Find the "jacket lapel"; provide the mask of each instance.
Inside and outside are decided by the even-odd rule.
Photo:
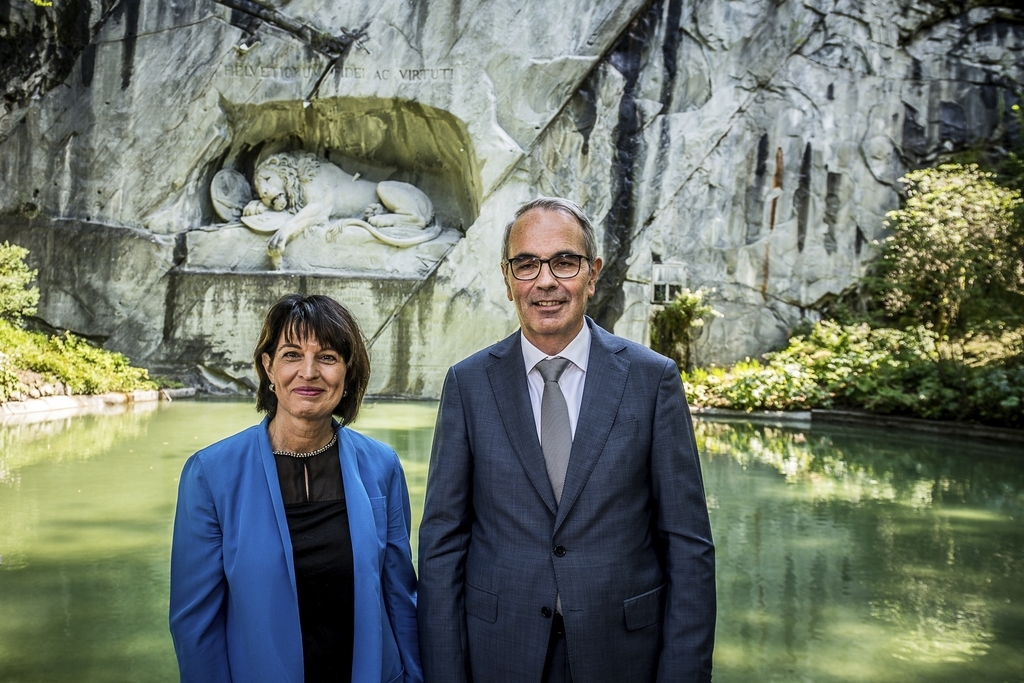
[[[383,657],[380,606],[380,583],[379,551],[386,539],[378,538],[374,515],[370,500],[359,470],[358,454],[346,429],[336,425],[342,474],[353,554],[355,628],[352,677],[353,681],[380,681]]]
[[[630,362],[619,353],[626,346],[621,340],[609,334],[592,322],[591,318],[585,318],[592,331],[591,347],[583,397],[561,499],[556,517],[555,526],[556,531],[581,493],[603,450],[622,399]]]
[[[269,440],[267,429],[271,418],[265,417],[258,431],[258,447],[268,485],[269,492],[285,557],[292,590],[294,594],[296,590],[296,584],[292,544],[277,471],[276,463]]]
[[[557,508],[538,437],[531,403],[522,353],[520,331],[516,332],[493,347],[490,352],[494,360],[487,368],[491,389],[510,443],[528,478],[552,514],[556,513]]]

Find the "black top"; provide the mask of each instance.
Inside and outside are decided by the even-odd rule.
[[[275,455],[277,468],[292,544],[303,646],[305,683],[351,683],[354,631],[354,581],[351,539],[338,448],[336,444],[323,453],[309,458]]]

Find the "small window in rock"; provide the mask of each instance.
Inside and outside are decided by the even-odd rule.
[[[663,304],[670,302],[682,291],[686,281],[686,267],[684,263],[666,262],[662,263],[653,263],[652,268],[652,290],[651,299],[652,303]]]

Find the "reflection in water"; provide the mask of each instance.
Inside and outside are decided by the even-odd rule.
[[[145,402],[130,405],[106,415],[85,415],[45,421],[26,420],[0,427],[0,482],[12,479],[19,468],[39,462],[51,462],[69,459],[86,459],[97,453],[105,452],[120,441],[136,436],[150,413],[165,405],[158,402]],[[119,416],[117,420],[103,419],[115,414]]]
[[[754,681],[1024,681],[1024,461],[1009,449],[868,430],[797,430],[736,423],[696,423],[718,556],[719,616],[715,679],[723,682]],[[147,413],[85,417],[0,430],[0,681],[174,681],[177,674],[166,624],[169,539],[178,474],[186,457],[199,448],[260,420],[250,404],[182,401]],[[419,524],[436,404],[396,402],[366,405],[355,428],[396,447],[407,472],[415,525]]]
[[[1024,463],[1014,449],[871,430],[792,430],[745,424],[698,422],[696,428],[705,463],[705,479],[718,553],[720,604],[716,680],[913,681],[975,680],[982,681],[1024,680]]]
[[[176,667],[167,627],[168,554],[177,481],[184,459],[194,450],[256,421],[251,405],[181,402],[150,412],[92,416],[0,429],[4,475],[0,485],[0,681],[112,681],[176,681]]]

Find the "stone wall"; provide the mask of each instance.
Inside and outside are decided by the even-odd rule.
[[[595,221],[606,266],[589,312],[606,328],[644,342],[656,282],[716,290],[710,299],[723,315],[704,328],[695,351],[697,363],[726,363],[783,344],[791,327],[852,286],[870,260],[887,211],[898,205],[898,176],[953,150],[1017,140],[1020,132],[1010,111],[1024,84],[1024,12],[1013,3],[794,1],[532,1],[412,0],[347,3],[135,0],[61,3],[43,9],[18,0],[0,21],[0,54],[18,56],[18,70],[0,69],[6,93],[0,117],[0,238],[25,245],[40,276],[39,325],[76,331],[155,370],[231,391],[251,386],[250,352],[261,314],[276,296],[287,291],[328,292],[352,307],[372,344],[374,394],[436,396],[447,365],[516,329],[498,267],[501,229],[516,206],[542,193],[578,200]],[[446,242],[398,254],[352,242],[340,252],[322,252],[314,230],[295,240],[293,266],[275,270],[261,253],[264,238],[224,231],[209,196],[210,182],[219,169],[233,168],[251,179],[255,163],[274,150],[309,151],[363,178],[409,181],[430,195]],[[362,254],[372,268],[351,265]]]

